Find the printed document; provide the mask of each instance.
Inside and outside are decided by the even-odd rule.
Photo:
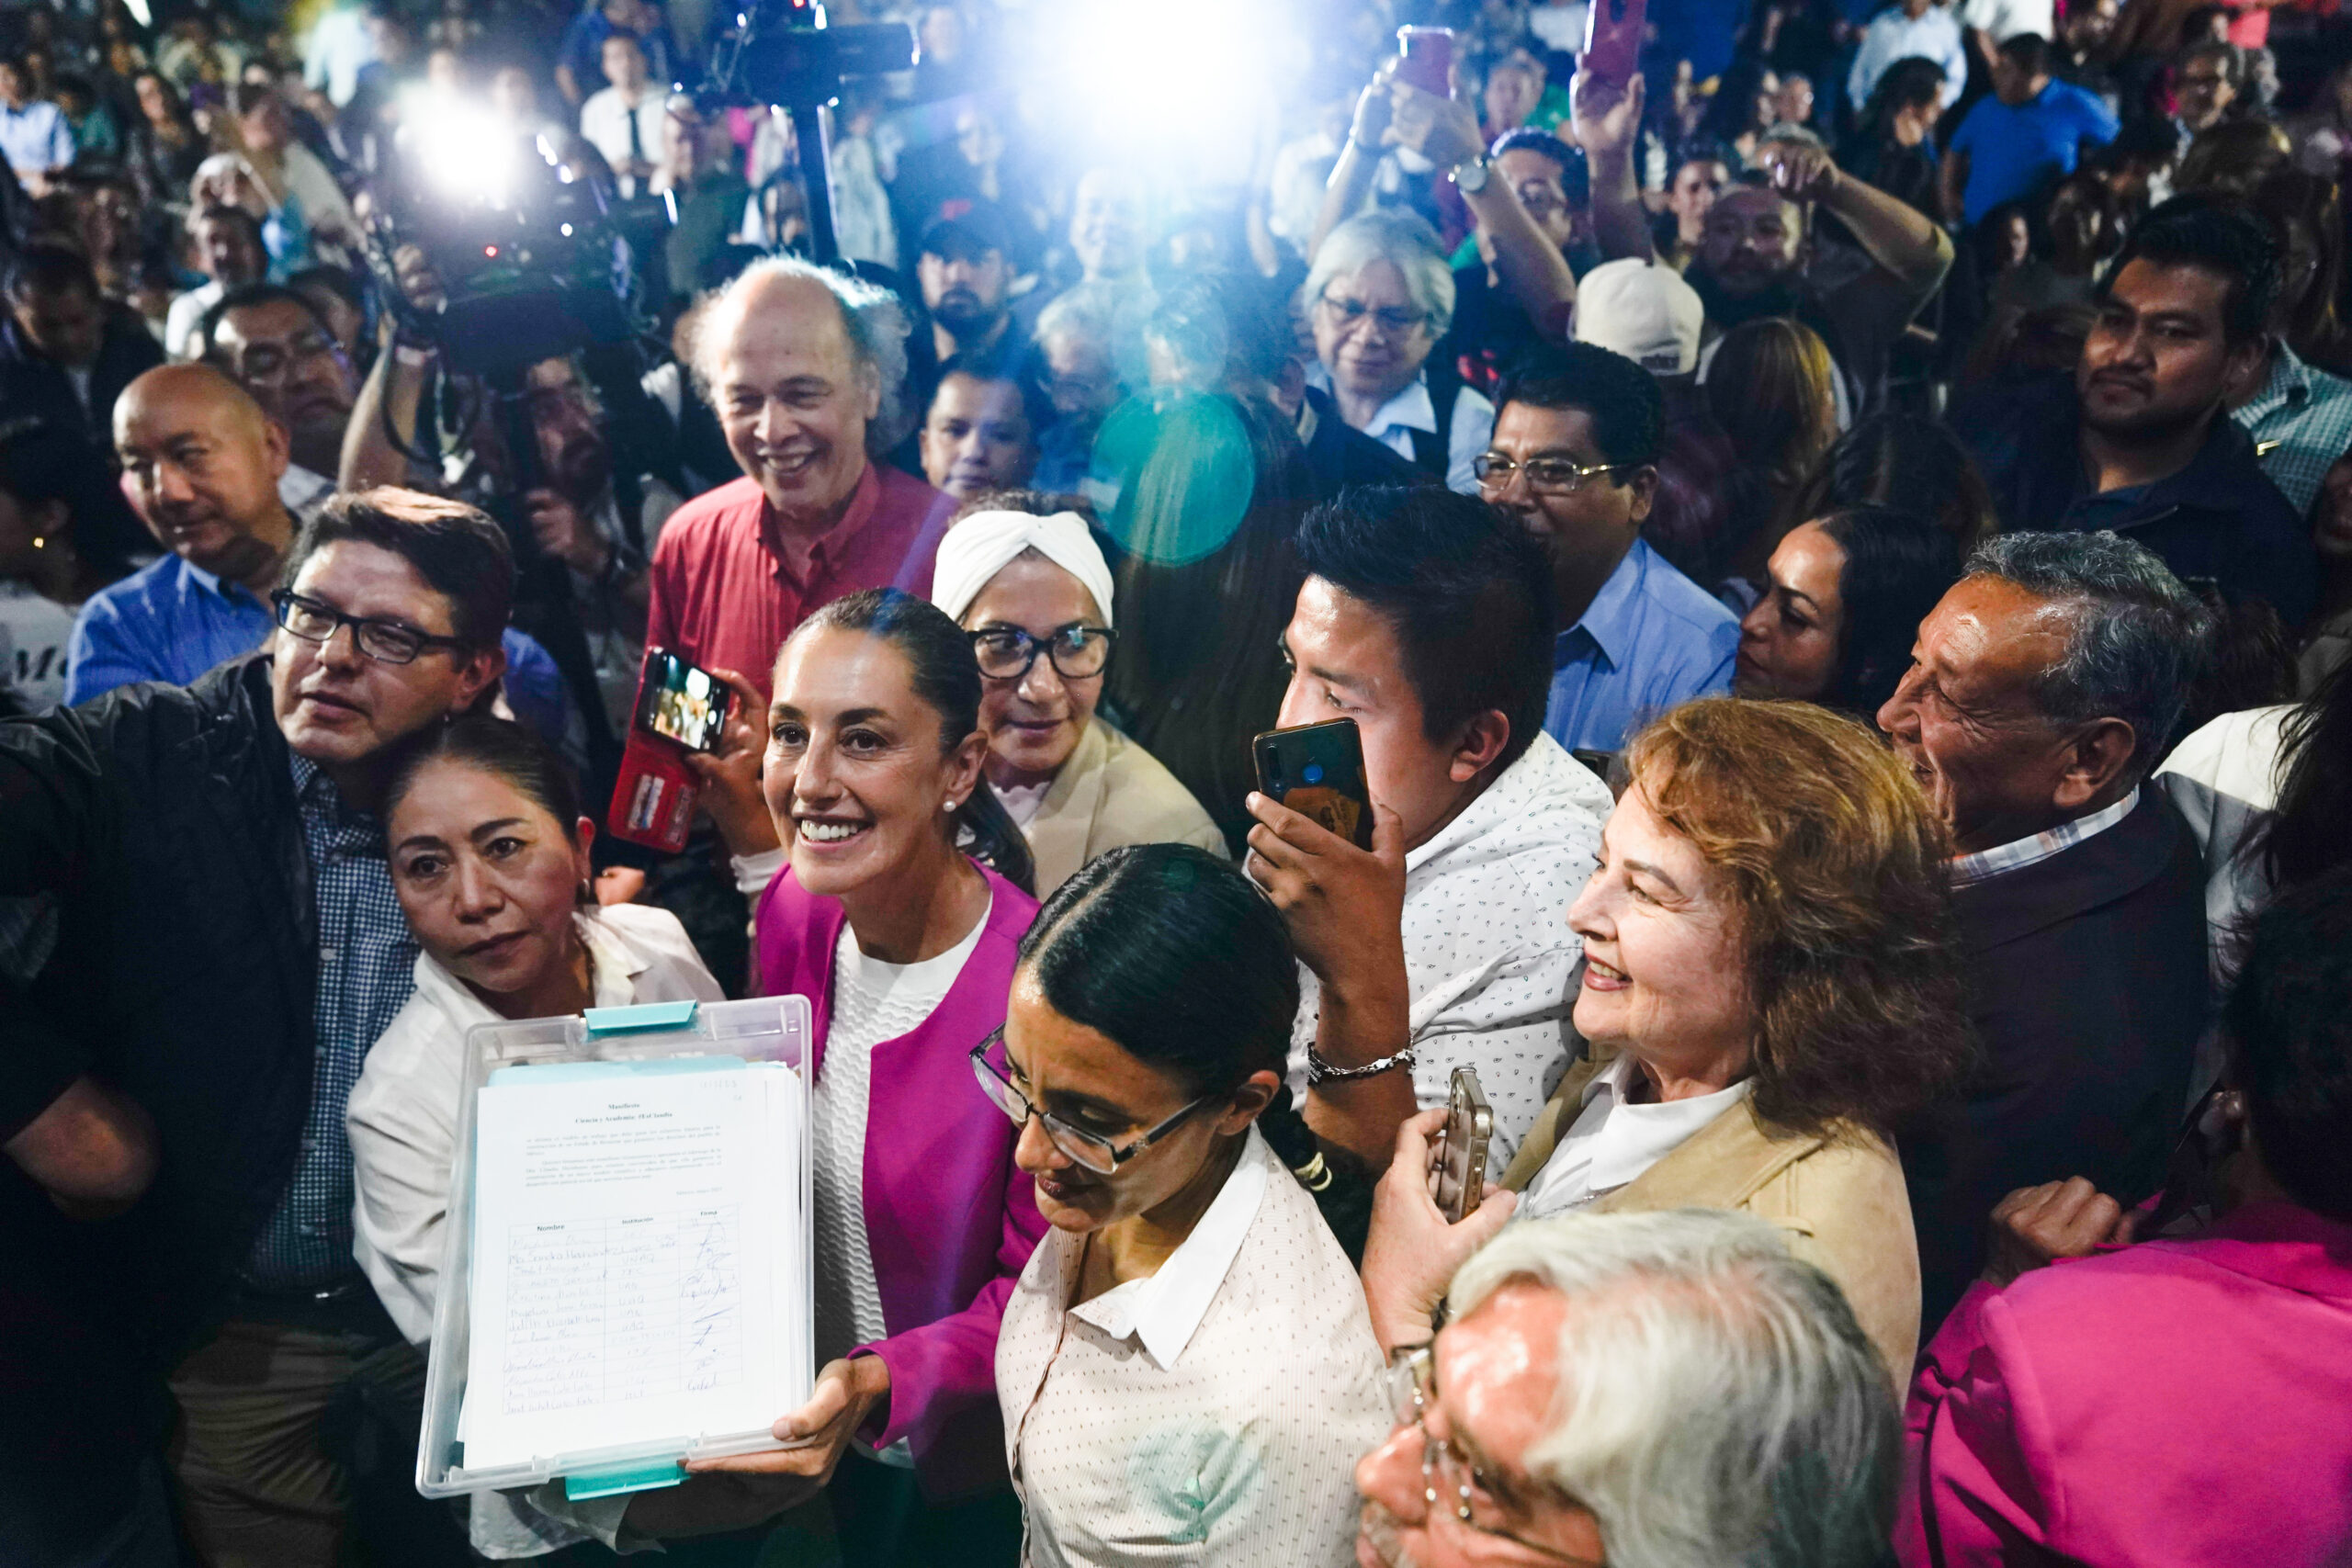
[[[478,1470],[632,1446],[758,1434],[809,1395],[812,1371],[807,1278],[809,1244],[797,1179],[807,1111],[798,1074],[726,1057],[676,1063],[567,1065],[503,1070],[480,1091],[467,1387],[459,1427],[466,1469]]]

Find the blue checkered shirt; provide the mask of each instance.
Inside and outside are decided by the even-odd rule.
[[[345,1108],[366,1056],[413,991],[417,948],[392,889],[380,822],[346,806],[330,778],[309,760],[294,755],[291,763],[303,838],[311,871],[319,948],[312,1093],[298,1165],[247,1264],[246,1276],[253,1284],[276,1289],[323,1286],[357,1274],[353,1250],[354,1167],[345,1125]]]
[[[2309,517],[2328,468],[2352,447],[2352,382],[2305,364],[2282,342],[2275,346],[2272,371],[2257,394],[2232,414],[2256,442],[2261,468],[2298,513]]]

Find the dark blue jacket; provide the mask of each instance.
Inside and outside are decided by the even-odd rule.
[[[2265,598],[2292,628],[2308,617],[2316,602],[2318,565],[2308,526],[2258,467],[2252,441],[2226,413],[2217,411],[2207,441],[2186,468],[2124,498],[2092,493],[2078,449],[2078,400],[2070,376],[2027,387],[1980,393],[1953,407],[1950,423],[1973,449],[2007,531],[2115,531],[2152,549],[2180,577],[2213,579],[2228,595]]]

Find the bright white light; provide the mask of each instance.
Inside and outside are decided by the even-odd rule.
[[[521,147],[516,131],[488,108],[420,84],[402,94],[401,140],[435,189],[453,197],[503,202],[513,189],[521,164]]]
[[[1130,155],[1154,151],[1186,161],[1217,163],[1237,154],[1246,157],[1254,132],[1275,101],[1272,63],[1281,52],[1272,36],[1286,21],[1279,0],[1198,0],[1180,7],[1160,0],[1067,0],[1037,13],[1062,60],[1061,69],[1048,76],[1081,123],[1074,128],[1092,143]]]

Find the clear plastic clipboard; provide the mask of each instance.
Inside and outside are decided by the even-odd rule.
[[[526,1460],[469,1467],[462,1422],[469,1385],[477,1246],[478,1114],[483,1089],[510,1069],[582,1065],[582,1072],[644,1071],[649,1077],[742,1066],[796,1074],[803,1108],[813,1087],[811,1011],[807,998],[794,996],[716,1003],[675,1002],[591,1010],[582,1016],[479,1025],[468,1033],[466,1082],[459,1115],[442,1270],[433,1327],[415,1479],[419,1493],[432,1498],[533,1486],[560,1479],[572,1500],[677,1483],[683,1461],[783,1449],[765,1424],[735,1430],[649,1431],[640,1438],[573,1450],[553,1443]],[[784,1340],[794,1393],[772,1414],[780,1415],[806,1401],[812,1388],[813,1257],[801,1257],[794,1299],[775,1302],[789,1325]],[[797,1156],[759,1200],[781,1205],[780,1231],[805,1253],[813,1236],[810,1139],[797,1138]]]

